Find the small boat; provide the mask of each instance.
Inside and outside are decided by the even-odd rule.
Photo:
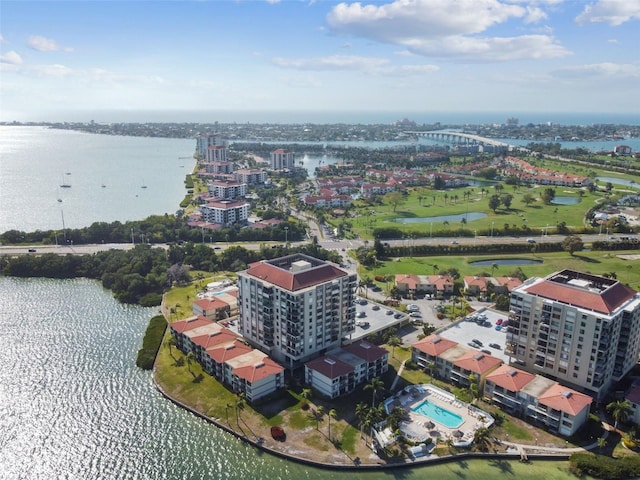
[[[106,186],[107,185],[103,184],[102,183],[101,188],[106,188]]]
[[[146,189],[147,187],[147,186],[144,181],[144,179],[141,186],[142,189]]]
[[[70,188],[71,186],[71,184],[66,182],[63,177],[62,185],[61,183],[60,187],[63,188]]]

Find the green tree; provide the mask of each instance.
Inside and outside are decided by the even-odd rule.
[[[545,188],[542,193],[541,196],[542,200],[545,205],[550,205],[555,197],[555,190],[552,188]]]
[[[529,194],[528,192],[523,194],[522,198],[523,204],[524,202],[526,206],[528,206],[536,201],[535,197],[530,193]]]
[[[494,194],[489,197],[489,208],[495,212],[493,213],[495,213],[497,209],[501,204],[501,200],[499,195],[498,194]]]
[[[369,408],[364,402],[360,402],[356,404],[355,413],[357,418],[358,418],[360,430],[360,438],[364,437],[363,436],[363,429],[365,422],[365,420],[368,414]]]
[[[601,437],[600,436],[597,440],[597,444],[600,452],[602,452],[603,448],[607,445],[607,442],[605,438]]]
[[[509,210],[511,206],[513,199],[513,195],[508,193],[501,196],[501,202],[505,209]]]
[[[573,256],[576,251],[580,251],[584,248],[584,244],[581,237],[574,235],[570,235],[565,238],[562,243],[563,250],[567,251]]]
[[[195,355],[193,352],[189,352],[186,356],[186,359],[189,373],[191,373],[191,375],[195,377],[195,375],[191,367],[193,362],[194,364],[195,360]]]
[[[633,413],[632,404],[627,400],[619,400],[610,403],[606,406],[606,410],[609,412],[614,420],[614,428],[617,429],[619,422],[625,422],[629,416]]]
[[[170,355],[174,360],[175,361],[176,360],[174,356],[171,348],[177,346],[176,338],[172,335],[170,333],[165,341],[165,345],[168,347]]]
[[[337,415],[337,411],[334,409],[330,409],[328,413],[328,437],[331,442],[331,419],[333,418],[335,419]]]
[[[395,212],[398,205],[399,205],[405,201],[405,197],[401,192],[397,191],[393,191],[386,194],[383,198],[385,203],[387,203],[393,206],[393,212]]]
[[[316,426],[317,430],[319,430],[319,422],[322,421],[324,414],[325,410],[323,406],[321,405],[319,406],[318,406],[315,412]]]
[[[489,428],[484,427],[480,427],[482,428],[477,429],[474,435],[474,444],[478,450],[483,451],[487,451],[490,445],[491,445]]]
[[[387,344],[392,347],[392,357],[395,358],[395,347],[402,345],[402,341],[401,337],[397,335],[393,335],[388,339]]]
[[[309,400],[312,396],[312,392],[313,392],[311,388],[303,388],[302,392],[301,393],[301,397],[306,400]]]
[[[383,381],[377,377],[373,377],[369,383],[364,386],[364,390],[372,390],[372,409],[375,408],[375,400],[378,392],[385,390],[385,386]]]

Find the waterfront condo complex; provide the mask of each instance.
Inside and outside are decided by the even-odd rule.
[[[249,342],[289,369],[300,367],[306,362],[341,345],[343,339],[355,331],[355,291],[357,284],[357,276],[346,272],[334,264],[301,254],[293,254],[271,260],[264,260],[250,265],[248,269],[238,273],[238,283],[239,333]]]
[[[543,278],[530,279],[512,291],[506,349],[513,362],[530,372],[539,373],[592,396],[599,402],[612,386],[631,370],[637,361],[640,350],[640,295],[632,289],[614,279],[564,269]]]

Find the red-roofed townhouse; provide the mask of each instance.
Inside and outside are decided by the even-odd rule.
[[[420,340],[412,345],[412,361],[422,368],[429,370],[429,374],[441,377],[444,375],[445,368],[444,367],[445,363],[441,356],[442,353],[458,345],[456,342],[442,337],[436,334],[432,334]]]
[[[566,387],[559,384],[556,384],[539,396],[537,407],[529,406],[526,413],[526,417],[544,425],[552,432],[556,432],[564,436],[570,436],[574,434],[583,423],[587,420],[593,398],[589,396]]]
[[[487,280],[494,285],[494,292],[497,294],[508,294],[515,288],[521,285],[522,281],[518,278],[514,277],[491,277]]]
[[[453,361],[453,366],[450,373],[450,380],[455,383],[468,388],[473,381],[478,387],[478,391],[481,392],[487,375],[496,369],[503,363],[501,359],[497,358],[474,349],[469,349],[467,352]]]
[[[231,309],[228,303],[214,296],[213,298],[206,298],[198,300],[192,303],[192,310],[195,315],[201,315],[211,320],[218,321],[229,317],[231,313]]]
[[[524,412],[526,404],[520,395],[521,390],[534,379],[536,375],[513,367],[509,365],[503,365],[487,375],[485,382],[483,393],[486,399],[499,406],[508,413],[518,415]]]
[[[305,382],[309,385],[321,395],[333,399],[351,392],[354,390],[357,384],[355,378],[355,368],[349,364],[332,355],[328,355],[305,363]]]
[[[244,392],[246,399],[251,402],[273,393],[284,385],[284,368],[266,356],[255,362],[247,362],[232,369],[233,377],[232,385],[235,392]],[[238,360],[245,356],[239,356]]]
[[[474,296],[485,295],[487,292],[487,278],[479,276],[463,276],[464,288],[467,294]]]
[[[196,330],[200,331],[204,328],[211,328],[219,330],[223,327],[216,324],[211,320],[203,316],[195,316],[171,323],[169,326],[171,333],[175,340],[177,348],[186,353],[192,352],[192,345],[188,333]],[[215,325],[215,328],[210,326]]]
[[[225,373],[225,366],[226,362],[234,358],[251,352],[253,348],[241,342],[237,336],[232,341],[211,346],[207,348],[203,363],[203,367],[205,371],[216,378],[224,384],[227,380]]]
[[[423,275],[395,274],[396,286],[404,297],[413,298],[417,295],[425,294],[435,296],[442,298],[453,293],[453,289],[454,283],[452,278],[447,275]]]
[[[373,378],[382,376],[388,369],[388,351],[383,348],[362,340],[358,341],[346,346],[342,347],[342,351],[361,359],[354,362],[350,359],[349,361],[355,366],[356,380],[358,383],[371,380]],[[344,360],[345,357],[340,357]]]
[[[211,331],[191,338],[191,342],[193,346],[192,350],[198,363],[204,366],[208,358],[207,350],[216,346],[232,343],[239,338],[235,333],[228,329],[224,328],[221,328],[216,331]]]

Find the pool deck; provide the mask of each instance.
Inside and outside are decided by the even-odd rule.
[[[405,419],[400,422],[400,429],[406,437],[420,443],[432,437],[434,443],[440,441],[453,440],[455,446],[468,446],[472,443],[476,430],[482,427],[488,427],[492,425],[494,420],[489,414],[455,398],[452,394],[432,385],[417,385],[406,388],[384,403],[388,413],[396,407],[401,407],[406,413]],[[431,419],[413,411],[413,409],[426,399],[435,405],[458,415],[462,418],[462,424],[455,428],[450,428],[440,423],[435,419]]]

